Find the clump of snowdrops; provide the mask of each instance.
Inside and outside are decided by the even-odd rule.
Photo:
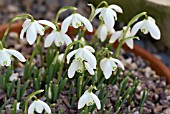
[[[51,22],[46,20],[35,20],[33,16],[29,14],[14,17],[9,24],[0,43],[0,66],[7,69],[4,74],[0,73],[1,87],[6,93],[8,100],[1,106],[0,111],[2,112],[3,108],[9,103],[12,96],[15,98],[14,104],[11,108],[11,114],[15,114],[18,110],[22,110],[24,114],[42,113],[45,112],[49,114],[51,113],[62,113],[62,109],[57,109],[57,112],[54,106],[61,93],[65,88],[65,85],[69,83],[68,97],[70,104],[70,108],[76,108],[78,112],[82,114],[87,113],[92,113],[95,109],[100,113],[117,113],[121,110],[121,106],[127,98],[130,104],[132,97],[140,81],[136,78],[131,87],[126,87],[129,79],[130,73],[125,76],[120,85],[115,106],[111,106],[107,111],[105,108],[105,102],[110,93],[105,91],[107,85],[111,84],[112,85],[116,84],[117,79],[125,68],[121,61],[119,59],[119,54],[123,44],[125,44],[132,49],[134,48],[134,39],[139,39],[136,35],[139,30],[145,34],[149,33],[156,40],[160,39],[160,31],[152,17],[148,16],[146,12],[143,12],[133,17],[128,24],[119,31],[115,31],[114,26],[117,19],[117,14],[123,13],[122,8],[117,5],[108,5],[104,0],[95,8],[92,4],[88,4],[91,8],[91,13],[88,19],[77,12],[77,8],[70,6],[66,6],[62,8],[57,12],[55,22]],[[26,58],[18,51],[6,48],[6,39],[9,29],[13,22],[21,19],[25,20],[22,26],[22,29],[20,33],[20,39],[22,40],[25,34],[26,39],[32,47],[34,44],[34,49],[30,58]],[[11,63],[17,59],[25,64],[23,77],[20,79],[16,78],[10,78],[11,74],[14,73],[15,66]],[[65,18],[60,26],[58,23],[58,19],[61,13],[63,13],[67,10],[71,10],[72,14]],[[100,22],[96,31],[94,29],[91,23],[94,17],[99,17]],[[38,53],[41,59],[41,67],[37,67],[33,60]],[[140,114],[143,110],[143,105],[147,95],[147,89],[145,89],[142,96]],[[73,38],[67,34],[70,25],[77,31]],[[30,87],[32,82],[34,92],[26,96],[24,94]],[[90,41],[86,39],[86,32],[95,32]],[[45,31],[49,28],[53,30],[44,37]],[[116,40],[119,42],[117,48],[113,49],[112,44],[113,46]],[[45,97],[46,99],[42,101],[40,97]],[[73,93],[73,88],[76,88],[76,92]],[[45,55],[43,51],[44,47],[46,51]],[[25,97],[25,100],[21,99]],[[115,112],[112,112],[113,108]],[[43,43],[44,46],[40,45]]]

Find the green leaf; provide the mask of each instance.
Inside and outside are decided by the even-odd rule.
[[[27,80],[24,84],[21,90],[20,98],[22,98],[22,96],[23,96],[25,92],[27,87],[28,87],[30,80]]]

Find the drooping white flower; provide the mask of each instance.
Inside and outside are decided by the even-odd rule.
[[[122,9],[117,5],[109,5],[111,6],[96,9],[95,13],[94,17],[95,16],[99,13],[100,13],[99,18],[102,20],[104,20],[104,22],[109,29],[112,30],[114,25],[115,25],[115,20],[117,20],[117,13],[115,12],[122,13],[123,13]]]
[[[71,58],[72,58],[73,55],[75,55],[75,59],[80,60],[78,61],[83,61],[83,60],[87,61],[87,62],[91,67],[92,69],[96,69],[96,63],[97,65],[96,58],[92,53],[96,51],[90,46],[83,46],[85,47],[81,48],[71,51],[67,56],[67,63],[69,63]]]
[[[35,41],[37,37],[37,33],[38,34],[42,35],[40,36],[44,35],[45,28],[40,24],[42,24],[46,25],[50,27],[55,30],[56,30],[56,26],[51,22],[46,20],[41,20],[35,21],[37,20],[31,21],[31,19],[26,19],[22,26],[23,28],[21,31],[20,35],[20,39],[23,39],[23,37],[26,31],[26,38],[29,44],[32,45]]]
[[[38,99],[38,100],[33,101],[33,103],[29,106],[28,110],[28,114],[34,114],[34,110],[38,113],[42,113],[45,108],[45,111],[49,114],[51,113],[51,110],[47,103],[44,102]]]
[[[90,33],[91,32],[93,31],[93,28],[89,20],[83,16],[77,13],[74,13],[72,14],[66,18],[63,22],[61,26],[61,31],[65,33],[67,32],[69,25],[71,25],[75,28],[77,28],[81,26],[82,26],[82,22]]]
[[[139,31],[139,29],[145,34],[147,34],[149,31],[151,35],[154,39],[159,40],[161,36],[160,30],[159,29],[155,22],[155,21],[152,17],[148,17],[148,18],[136,23],[132,28],[131,33],[132,31],[133,36],[134,35]]]
[[[16,80],[14,81],[18,80],[18,75],[20,74],[16,73],[12,73],[12,74],[9,79],[11,81],[13,81]]]
[[[113,70],[114,72],[117,68],[117,63],[124,71],[124,65],[121,63],[122,62],[117,59],[110,57],[111,58],[106,58],[102,59],[100,63],[100,67],[103,72],[104,75],[106,79],[109,79],[112,73]]]
[[[18,102],[16,108],[17,111],[21,109],[19,108],[20,106],[20,102]]]
[[[85,105],[89,106],[94,104],[92,103],[95,103],[97,107],[97,109],[101,110],[99,109],[101,109],[101,104],[99,99],[93,92],[89,92],[87,89],[85,92],[80,98],[78,102],[78,109],[80,109],[84,107]]]
[[[74,59],[70,66],[68,70],[68,77],[71,78],[74,76],[76,71],[80,72],[81,74],[83,72],[84,68],[85,65],[85,69],[92,75],[94,75],[94,71],[93,68],[89,65],[90,64],[81,60]]]
[[[63,53],[59,55],[58,58],[59,61],[62,62],[64,55],[64,53]]]
[[[19,52],[15,50],[9,49],[2,48],[4,49],[0,50],[0,66],[10,66],[11,64],[11,60],[12,62],[11,58],[12,54],[14,56],[22,62],[25,62],[26,60],[23,55]]]
[[[123,32],[126,28],[127,27],[123,27],[123,30],[114,32],[114,34],[113,32],[109,41],[109,43],[114,43],[117,39],[121,40],[123,33]],[[126,40],[125,41],[125,42],[129,48],[133,49],[134,47],[134,43],[133,38],[131,38],[128,37],[132,37],[135,35],[132,35],[131,31],[129,30],[131,29],[129,29],[126,34],[125,37],[125,38]],[[128,38],[130,39],[126,39],[127,38]]]
[[[112,27],[112,30],[108,29],[108,28],[105,24],[101,24],[103,25],[100,25],[96,32],[96,35],[100,38],[102,42],[106,40],[108,34],[111,33],[115,32],[115,31]]]
[[[59,47],[65,43],[67,44],[65,45],[70,45],[68,44],[72,43],[72,41],[70,37],[66,34],[60,31],[53,30],[47,37],[45,40],[44,47],[50,47],[54,40],[55,45]]]

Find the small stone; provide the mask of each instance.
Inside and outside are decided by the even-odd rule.
[[[162,111],[162,106],[159,106],[159,105],[154,108],[154,113],[158,113],[157,114]]]
[[[170,108],[169,108],[165,110],[162,112],[165,114],[170,114]]]
[[[13,5],[9,5],[8,4],[7,9],[10,13],[17,13],[19,10],[17,6]]]

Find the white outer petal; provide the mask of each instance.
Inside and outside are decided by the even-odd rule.
[[[64,33],[66,33],[68,29],[68,28],[71,23],[73,16],[74,15],[71,15],[67,17],[63,22],[61,26],[61,31]]]
[[[81,61],[74,60],[73,61],[70,66],[68,70],[68,76],[69,78],[73,78],[73,77],[78,69],[79,65],[79,62]]]
[[[93,29],[92,25],[88,19],[79,14],[77,14],[78,17],[83,23],[89,32],[92,32],[93,30]]]
[[[66,34],[65,33],[61,33],[61,35],[63,39],[67,46],[72,43],[72,41],[70,37]]]
[[[109,41],[109,43],[114,43],[117,39],[121,37],[122,33],[122,31],[119,31],[112,33],[112,35]]]
[[[54,29],[46,38],[44,43],[44,47],[50,47],[51,46],[53,42],[56,37],[56,31]]]
[[[67,64],[69,64],[70,59],[73,55],[77,53],[78,49],[76,50],[74,50],[70,52],[67,56]]]
[[[132,36],[136,35],[136,34],[143,25],[144,23],[144,21],[139,21],[141,22],[137,22],[132,28],[131,32]]]
[[[100,67],[103,72],[104,75],[106,79],[109,79],[112,73],[112,67],[110,62],[107,58],[103,58],[105,59],[102,59],[100,63]]]
[[[87,45],[83,47],[93,53],[95,52],[94,48],[90,46]]]
[[[64,53],[63,53],[59,55],[58,58],[59,61],[62,62],[64,55]]]
[[[105,41],[106,37],[107,39],[107,34],[108,32],[107,27],[103,24],[101,27],[101,28],[99,32],[99,36],[102,42]]]
[[[96,65],[97,63],[96,58],[89,50],[85,49],[84,50],[84,56],[87,61],[92,68],[95,69],[96,69]]]
[[[46,20],[38,20],[37,22],[41,24],[42,24],[46,25],[50,27],[54,30],[56,30],[56,26],[51,22]]]
[[[44,108],[40,102],[38,101],[40,100],[36,101],[35,102],[35,111],[38,113],[42,113],[42,112]]]
[[[31,19],[26,19],[23,24],[22,27],[24,28],[29,26],[31,22]]]
[[[95,10],[95,12],[94,17],[103,10],[103,8],[99,8]]]
[[[35,101],[29,106],[28,110],[28,114],[34,114],[35,102]]]
[[[8,52],[7,53],[5,49],[1,50],[0,51],[0,66],[10,66],[11,64],[11,59],[10,56],[11,56]],[[4,62],[5,61],[8,63],[4,64]]]
[[[101,104],[99,99],[95,94],[91,92],[92,93],[90,93],[96,105],[98,110],[102,109],[101,108]]]
[[[123,13],[123,12],[122,8],[117,5],[110,5],[109,8],[111,8],[115,10],[116,12]]]
[[[129,39],[125,41],[127,45],[130,49],[133,49],[134,47],[134,43],[133,39]]]
[[[31,22],[31,24],[26,33],[26,38],[29,44],[32,45],[35,41],[37,36],[37,32],[35,27],[33,22],[32,24]]]
[[[113,58],[110,59],[115,62],[124,70],[125,69],[124,66],[120,60]]]
[[[31,24],[30,23],[32,22],[26,22],[25,20],[24,24],[25,22],[25,26],[23,23],[23,29],[21,31],[20,35],[20,39],[23,39],[23,37],[28,28]]]
[[[61,34],[59,33],[61,32],[56,32],[55,35],[56,33],[56,37],[54,41],[56,46],[60,47],[60,46],[64,44],[64,41]],[[61,44],[60,45],[60,43],[61,43]]]
[[[22,62],[25,62],[26,60],[23,55],[19,52],[15,50],[9,49],[5,49],[5,51],[14,56]]]
[[[157,40],[159,40],[161,37],[161,33],[157,25],[153,22],[148,22],[148,26],[147,24],[148,30],[153,38]]]
[[[83,108],[88,100],[88,97],[86,91],[80,98],[78,102],[78,109],[79,109]]]
[[[40,102],[41,104],[44,108],[47,113],[50,114],[51,112],[51,111],[50,107],[47,105],[48,104],[40,100],[38,100],[39,104]]]
[[[84,62],[85,66],[85,67],[90,74],[93,75],[94,75],[94,71],[91,67],[87,62]]]
[[[35,21],[34,20],[34,25],[37,31],[37,34],[38,32],[41,36],[44,35],[45,28],[37,22]]]

